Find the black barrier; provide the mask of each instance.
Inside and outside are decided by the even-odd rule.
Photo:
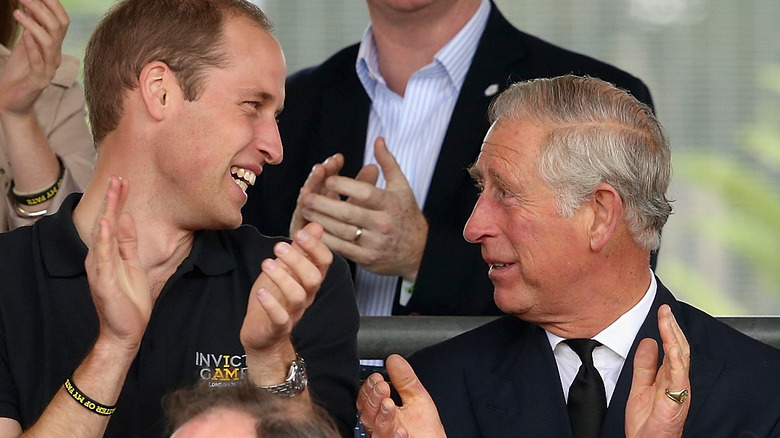
[[[417,316],[394,316],[390,317],[361,317],[358,338],[358,354],[361,359],[385,359],[389,354],[396,353],[407,356],[421,348],[447,339],[493,320],[495,317],[418,316]],[[723,322],[752,337],[780,349],[780,316],[741,316],[739,317],[717,317]]]

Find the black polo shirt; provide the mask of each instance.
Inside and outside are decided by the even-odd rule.
[[[273,256],[272,246],[281,239],[263,236],[253,227],[243,226],[231,231],[203,231],[196,233],[192,250],[166,284],[156,302],[144,337],[117,404],[118,408],[109,423],[106,436],[139,437],[165,436],[165,427],[160,398],[174,389],[205,379],[216,385],[228,383],[245,375],[246,360],[239,337],[251,287],[259,274],[261,260]],[[15,418],[25,430],[36,421],[58,389],[84,358],[98,334],[98,319],[89,290],[84,263],[87,251],[72,222],[72,212],[81,195],[71,195],[55,215],[43,218],[31,226],[0,234],[0,417]],[[346,434],[354,424],[358,366],[356,342],[359,321],[350,274],[345,261],[337,256],[314,302],[293,331],[293,344],[307,363],[312,395],[332,413]]]

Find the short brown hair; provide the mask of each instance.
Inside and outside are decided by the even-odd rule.
[[[171,68],[187,100],[196,100],[202,91],[205,72],[208,68],[221,67],[225,62],[225,51],[223,45],[223,23],[227,17],[246,16],[267,32],[272,32],[272,23],[258,7],[244,0],[122,0],[115,4],[103,18],[90,38],[85,53],[84,89],[94,139],[97,144],[117,127],[122,114],[124,100],[126,92],[138,86],[138,79],[141,71],[149,62],[162,61]]]
[[[14,10],[18,9],[19,4],[18,0],[0,0],[0,44],[10,49],[14,44],[17,38],[19,29],[19,25],[13,16]]]
[[[337,438],[339,434],[334,423],[326,411],[318,405],[312,405],[313,410],[302,404],[311,402],[298,397],[281,398],[255,386],[247,380],[241,380],[235,384],[212,387],[205,380],[190,388],[178,390],[166,396],[162,401],[171,433],[195,417],[215,409],[221,408],[246,413],[256,420],[257,437],[292,438]]]

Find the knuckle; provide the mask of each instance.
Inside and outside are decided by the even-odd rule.
[[[388,217],[382,217],[377,223],[377,227],[379,232],[383,235],[387,235],[392,234],[395,229],[395,224],[393,220]]]

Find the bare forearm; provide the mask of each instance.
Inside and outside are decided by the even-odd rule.
[[[115,405],[125,381],[128,370],[137,352],[107,345],[98,341],[84,360],[74,372],[71,379],[81,393],[101,404],[109,406]],[[102,437],[111,416],[101,415],[88,409],[76,400],[63,385],[58,391],[40,418],[31,428],[20,436],[25,437],[77,437],[81,438]]]
[[[60,164],[36,118],[34,112],[24,116],[9,115],[0,113],[0,122],[2,122],[6,138],[6,152],[14,177],[14,186],[17,193],[36,193],[46,189],[56,182],[60,174]]]

